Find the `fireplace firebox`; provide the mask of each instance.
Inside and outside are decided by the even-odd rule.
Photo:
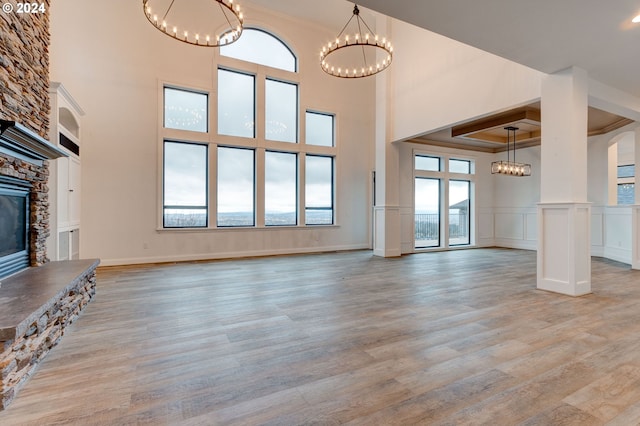
[[[0,278],[4,277],[29,266],[30,259],[29,254],[29,193],[31,185],[29,182],[5,176],[0,176]]]

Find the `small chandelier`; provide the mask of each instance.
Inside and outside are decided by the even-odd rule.
[[[531,176],[531,164],[519,163],[515,161],[515,152],[516,132],[519,128],[513,126],[509,126],[504,128],[507,132],[507,161],[502,161],[492,162],[491,167],[491,174],[501,174],[513,176]],[[513,161],[510,161],[510,138],[511,132],[513,135]]]
[[[393,48],[390,42],[385,38],[381,38],[373,32],[360,15],[358,6],[354,4],[353,14],[335,40],[326,44],[320,53],[320,60],[323,71],[330,75],[343,78],[358,78],[370,76],[381,72],[391,64],[393,53]],[[347,28],[355,17],[355,22],[352,26],[357,27],[352,35],[344,34]],[[376,56],[381,51],[385,53],[383,60],[378,62]]]
[[[234,4],[234,0],[206,0],[212,4],[210,11],[198,10],[193,0],[142,0],[143,8],[146,18],[156,29],[173,38],[182,42],[197,46],[212,47],[218,47],[230,44],[239,38],[243,30],[243,14],[240,10],[240,5]],[[218,22],[213,22],[216,18]]]

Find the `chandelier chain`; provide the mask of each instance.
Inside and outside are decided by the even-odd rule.
[[[168,8],[163,17],[163,20],[166,20],[167,17],[175,2],[175,0],[172,0]]]

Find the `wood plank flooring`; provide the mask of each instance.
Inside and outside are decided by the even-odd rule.
[[[635,425],[640,423],[640,272],[615,262],[594,258],[592,265],[592,295],[574,298],[535,290],[535,252],[501,249],[479,249],[411,255],[392,259],[376,258],[368,251],[99,269],[96,299],[70,329],[8,409],[0,414],[0,425],[337,425]]]

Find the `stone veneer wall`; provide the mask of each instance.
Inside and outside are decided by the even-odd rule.
[[[10,13],[0,11],[0,119],[15,121],[34,131],[44,138],[48,140],[50,107],[49,94],[49,12],[50,0],[39,0],[45,4],[46,13],[20,14],[16,13],[16,0],[4,0],[0,3],[11,3],[14,7],[14,12]],[[0,174],[21,178],[32,183],[30,222],[31,266],[39,266],[48,261],[46,254],[46,240],[49,235],[48,164],[38,167],[6,155],[0,153]]]
[[[0,385],[0,410],[4,410],[11,402],[21,387],[35,371],[39,363],[48,353],[50,349],[58,343],[68,325],[72,323],[95,295],[96,281],[96,271],[94,266],[78,279],[63,297],[54,301],[46,311],[34,321],[30,325],[24,334],[16,336],[16,340],[0,341]]]

